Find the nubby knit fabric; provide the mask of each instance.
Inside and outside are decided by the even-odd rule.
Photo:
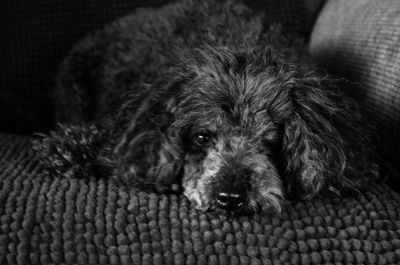
[[[206,213],[195,210],[184,196],[148,193],[125,187],[111,179],[75,179],[47,177],[32,148],[30,139],[11,135],[0,135],[0,264],[208,264],[400,264],[400,195],[386,186],[372,186],[358,198],[327,198],[319,197],[312,200],[287,203],[280,216],[257,214],[253,216],[230,217],[210,212]]]

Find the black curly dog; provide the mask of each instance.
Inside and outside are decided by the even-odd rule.
[[[343,194],[349,191],[359,190],[377,175],[371,146],[363,119],[354,101],[346,97],[338,90],[336,80],[316,71],[309,62],[304,45],[293,37],[284,35],[278,27],[271,25],[263,14],[252,11],[237,1],[198,1],[182,0],[156,10],[144,9],[117,21],[100,31],[91,34],[74,48],[62,65],[57,88],[57,119],[65,124],[42,141],[37,147],[52,174],[77,177],[112,176],[129,186],[153,189],[164,192],[181,190],[197,209],[205,210],[221,208],[238,213],[272,209],[280,212],[284,197],[307,199],[321,193]]]

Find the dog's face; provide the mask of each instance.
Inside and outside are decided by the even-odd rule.
[[[246,55],[235,55],[228,52],[227,57],[232,56],[232,61],[218,62],[216,58],[206,57],[203,53],[202,62],[196,62],[196,76],[191,78],[183,87],[175,112],[175,119],[171,128],[177,128],[182,145],[183,153],[183,175],[181,181],[184,193],[188,198],[198,209],[223,208],[229,210],[235,210],[252,211],[260,208],[267,209],[279,210],[283,196],[282,182],[279,170],[279,161],[283,131],[282,116],[287,111],[280,100],[273,102],[277,92],[277,84],[282,83],[277,76],[273,76],[273,69],[256,69],[246,65]],[[239,60],[243,60],[241,65],[237,64]],[[215,64],[213,69],[210,63]]]
[[[260,208],[280,210],[280,203],[283,197],[283,192],[278,163],[279,149],[282,135],[279,126],[267,112],[265,108],[259,109],[254,108],[250,102],[232,102],[232,106],[228,107],[212,101],[205,103],[204,107],[208,107],[209,111],[206,115],[193,120],[184,136],[184,156],[182,184],[184,193],[198,209],[221,208],[232,211],[239,210],[255,210]],[[186,115],[194,115],[198,112],[194,110]],[[251,101],[258,99],[247,99]]]
[[[340,96],[321,87],[322,79],[300,67],[290,65],[272,55],[270,50],[264,50],[236,53],[223,49],[206,49],[192,52],[181,66],[160,83],[167,84],[163,89],[155,90],[142,105],[115,151],[121,158],[125,179],[141,179],[141,183],[153,183],[160,189],[178,182],[186,196],[196,208],[203,210],[221,208],[231,211],[250,212],[260,209],[280,211],[284,193],[298,193],[303,197],[313,196],[323,189],[348,185],[341,184],[348,161],[360,154],[351,152],[339,129],[352,130],[352,116],[345,102],[338,100]]]

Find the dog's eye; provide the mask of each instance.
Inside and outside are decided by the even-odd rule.
[[[209,145],[211,136],[206,133],[196,133],[198,134],[194,134],[192,140],[195,146],[200,147],[205,147]]]

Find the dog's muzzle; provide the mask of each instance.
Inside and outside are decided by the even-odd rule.
[[[215,195],[214,199],[216,203],[216,206],[227,211],[233,212],[241,210],[246,205],[248,193],[249,183],[249,179],[252,172],[249,168],[246,167],[234,160],[235,161],[231,161],[230,165],[222,167],[217,175],[218,183],[215,190]]]

